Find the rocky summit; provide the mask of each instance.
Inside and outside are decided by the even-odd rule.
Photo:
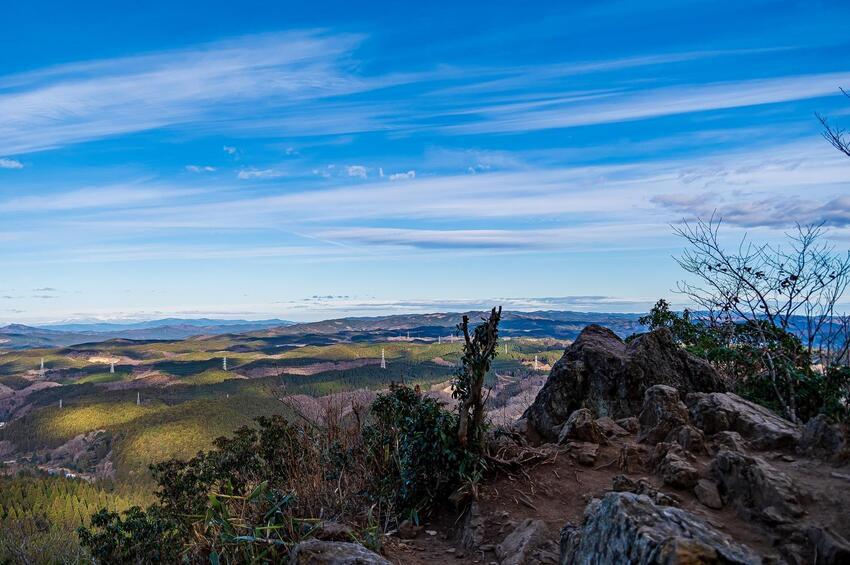
[[[693,392],[719,392],[725,390],[723,380],[709,364],[688,353],[675,344],[668,330],[660,329],[640,336],[627,343],[610,330],[599,325],[589,325],[565,351],[562,357],[553,367],[547,382],[525,414],[528,421],[543,438],[553,440],[558,438],[561,427],[575,410],[586,407],[597,417],[609,417],[615,419],[638,416],[642,410],[645,392],[654,385],[666,385],[674,388],[682,395]]]

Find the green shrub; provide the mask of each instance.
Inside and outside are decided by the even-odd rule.
[[[471,452],[460,447],[457,436],[457,415],[444,409],[437,400],[424,396],[407,387],[394,387],[389,393],[378,397],[372,407],[373,421],[364,428],[365,447],[371,473],[369,496],[382,505],[387,514],[417,518],[420,512],[447,496],[465,480],[476,479],[481,470],[481,460]]]

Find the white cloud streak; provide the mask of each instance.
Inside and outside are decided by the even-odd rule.
[[[500,133],[519,132],[593,125],[639,120],[681,114],[762,105],[836,95],[838,85],[850,82],[850,72],[838,72],[705,84],[693,84],[635,91],[612,91],[594,96],[570,98],[556,97],[545,98],[532,102],[522,102],[465,108],[462,112],[478,119],[469,123],[444,126],[445,131],[461,134]]]
[[[365,82],[345,71],[342,60],[361,39],[352,35],[327,36],[316,32],[295,32],[253,37],[160,54],[68,65],[0,79],[0,113],[4,118],[0,125],[0,153],[13,154],[36,151],[111,136],[189,123],[223,121],[243,114],[245,106],[291,107],[321,98],[360,91],[367,87]],[[235,153],[229,145],[224,151]]]
[[[0,158],[0,169],[21,169],[25,166],[21,162],[15,159],[5,158]]]

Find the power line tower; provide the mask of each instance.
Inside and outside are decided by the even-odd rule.
[[[42,378],[43,377],[45,376],[45,369],[44,358],[42,357],[40,361],[40,365],[39,374]]]
[[[535,355],[534,362],[534,370],[537,371],[538,369],[538,357],[539,356]]]
[[[227,358],[228,357],[224,356],[222,365],[223,371],[227,372],[228,371]]]
[[[382,348],[381,357],[381,369],[385,369],[387,368],[386,365],[385,353],[384,348]]]
[[[115,364],[116,363],[112,362],[110,364],[110,374],[114,374],[115,372]]]

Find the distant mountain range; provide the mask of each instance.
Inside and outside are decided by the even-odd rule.
[[[325,336],[333,337],[335,341],[372,341],[382,339],[402,338],[434,340],[440,337],[445,338],[453,334],[464,313],[435,313],[385,316],[379,317],[355,317],[335,319],[317,322],[296,324],[285,327],[277,327],[250,333],[250,336],[278,340],[288,338],[292,342],[311,343],[322,342],[313,338]],[[562,311],[545,311],[527,312],[505,311],[499,329],[501,335],[507,337],[545,337],[570,340],[575,338],[587,325],[593,323],[605,326],[624,337],[643,329],[637,320],[642,314],[606,313]],[[487,312],[465,312],[473,323],[477,323]]]
[[[159,320],[131,323],[78,322],[53,324],[42,326],[31,326],[16,324],[0,327],[0,349],[18,349],[52,347],[62,347],[76,344],[101,342],[113,339],[154,340],[178,340],[199,335],[215,335],[252,332],[274,327],[284,327],[295,322],[277,319],[253,321],[243,320],[192,319],[169,318]]]
[[[17,324],[0,327],[0,349],[19,349],[49,347],[61,347],[86,343],[96,343],[114,339],[155,340],[178,340],[201,335],[245,334],[246,336],[306,343],[337,341],[366,341],[404,337],[409,333],[411,339],[435,339],[452,334],[463,313],[436,313],[367,317],[344,318],[308,323],[297,323],[276,319],[253,321],[241,320],[193,319],[173,318],[133,323],[77,322],[60,323],[36,327]],[[541,311],[537,312],[505,312],[500,330],[505,337],[549,337],[561,339],[574,339],[587,324],[596,323],[604,325],[621,335],[626,336],[640,329],[637,314],[597,313],[558,311]],[[485,312],[467,312],[471,319],[476,322]]]

